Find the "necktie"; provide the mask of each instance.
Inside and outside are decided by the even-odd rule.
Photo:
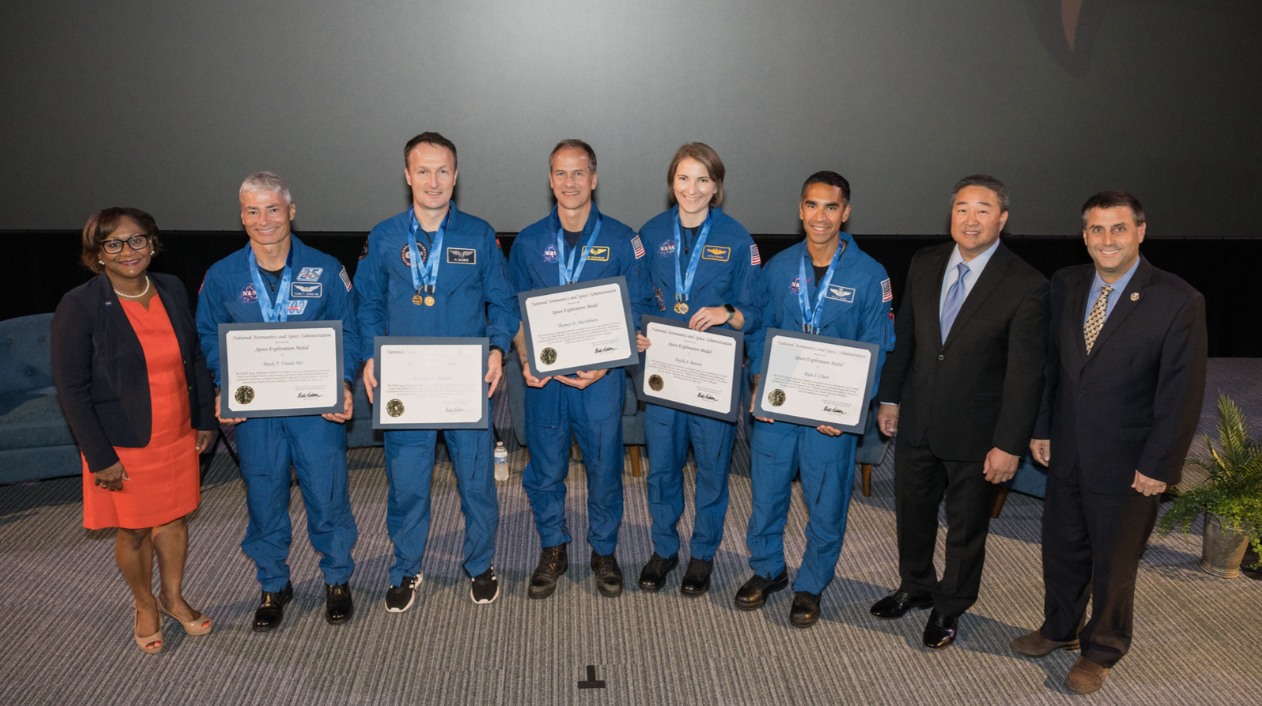
[[[940,322],[942,341],[944,343],[961,307],[966,295],[965,286],[965,277],[971,272],[966,262],[960,262],[957,266],[958,274],[957,278],[948,291],[943,307]]]
[[[1100,295],[1093,307],[1084,326],[1084,334],[1087,354],[1090,354],[1096,339],[1106,319],[1108,298],[1113,288],[1106,285],[1101,288]]]

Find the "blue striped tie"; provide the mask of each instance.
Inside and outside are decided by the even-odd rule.
[[[940,323],[942,343],[944,343],[965,299],[965,277],[971,272],[966,262],[961,262],[957,265],[958,277],[948,291],[943,307]]]

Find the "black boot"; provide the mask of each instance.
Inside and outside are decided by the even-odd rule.
[[[695,558],[691,558],[681,585],[681,593],[686,596],[697,597],[704,595],[709,590],[713,560],[703,560]]]
[[[763,606],[771,593],[784,589],[788,586],[787,570],[783,570],[778,576],[771,578],[755,574],[739,589],[735,597],[735,604],[738,609],[749,611],[757,610]]]
[[[654,553],[643,568],[639,578],[639,589],[646,592],[657,592],[663,587],[668,576],[679,563],[677,552],[668,559]]]
[[[620,596],[623,590],[623,575],[614,554],[600,555],[593,550],[591,557],[592,570],[596,580],[598,590],[603,596],[613,598]]]
[[[263,591],[259,605],[255,613],[253,628],[254,632],[265,632],[273,630],[281,625],[284,615],[284,607],[293,597],[292,583],[287,582],[284,588],[278,592]]]
[[[567,544],[562,544],[551,547],[546,547],[542,549],[538,565],[530,577],[528,593],[530,598],[539,599],[547,598],[556,590],[558,578],[568,570]]]
[[[354,612],[353,599],[347,583],[336,585],[326,584],[326,618],[329,623],[335,625],[341,624],[349,621]]]

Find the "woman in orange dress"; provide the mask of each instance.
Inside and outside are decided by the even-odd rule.
[[[60,400],[83,457],[84,526],[89,529],[117,528],[114,557],[135,599],[135,641],[145,653],[162,651],[161,613],[174,618],[189,635],[209,634],[213,622],[186,602],[181,589],[188,539],[186,516],[198,507],[200,489],[198,454],[210,443],[217,423],[213,411],[213,387],[205,366],[183,285],[173,276],[147,272],[152,257],[159,247],[157,226],[146,212],[129,208],[108,208],[91,216],[82,234],[82,260],[98,276],[67,293],[57,307],[52,326],[52,371]],[[160,580],[159,595],[152,595],[153,560],[156,553]]]

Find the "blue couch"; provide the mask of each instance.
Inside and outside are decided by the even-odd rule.
[[[0,485],[52,477],[76,475],[82,473],[82,463],[78,448],[58,401],[51,374],[50,328],[53,314],[47,313],[0,321]]]

